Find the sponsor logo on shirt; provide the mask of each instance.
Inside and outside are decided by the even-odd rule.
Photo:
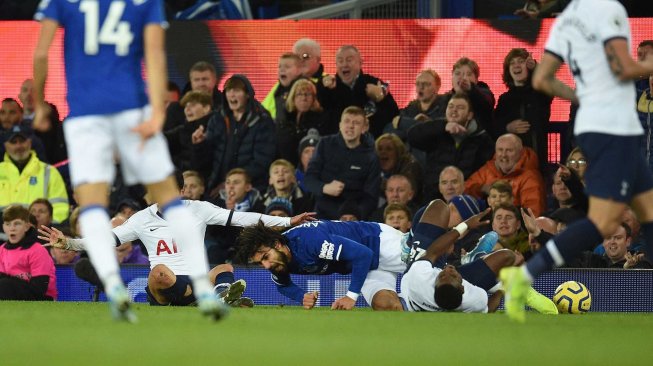
[[[322,245],[320,251],[319,258],[330,260],[333,260],[333,254],[335,247],[335,245],[325,240]]]

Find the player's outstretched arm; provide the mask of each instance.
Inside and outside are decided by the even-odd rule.
[[[653,58],[650,54],[644,61],[640,62],[633,60],[630,54],[627,41],[622,38],[615,38],[605,43],[605,53],[611,70],[614,75],[622,81],[634,80],[653,73]]]
[[[47,246],[51,246],[56,248],[74,251],[81,251],[85,250],[83,240],[79,239],[72,239],[68,238],[59,230],[53,227],[48,227],[42,224],[38,231],[38,238],[48,242]]]
[[[451,230],[443,234],[430,244],[425,254],[422,258],[428,260],[432,263],[435,263],[439,257],[447,253],[451,247],[459,237],[463,235],[466,230],[478,228],[483,225],[489,224],[489,220],[482,220],[486,215],[490,213],[491,208],[489,208],[471,217]]]
[[[48,53],[55,34],[58,27],[58,22],[50,19],[43,19],[41,22],[41,30],[33,58],[33,93],[35,105],[35,116],[32,124],[34,129],[41,130],[41,126],[45,123],[46,116],[48,109],[44,101],[44,90],[48,72]]]
[[[561,60],[556,56],[546,51],[543,55],[540,63],[536,66],[532,81],[533,88],[553,97],[559,97],[577,104],[578,100],[573,89],[555,77],[557,71],[561,65]]]

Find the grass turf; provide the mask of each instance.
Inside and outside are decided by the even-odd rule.
[[[139,319],[139,324],[116,323],[110,319],[108,308],[105,303],[72,303],[0,302],[0,365],[189,365],[311,365],[488,365],[563,365],[648,364],[653,354],[650,338],[653,330],[653,316],[646,314],[591,313],[579,316],[570,315],[548,316],[530,313],[526,324],[513,324],[502,314],[408,313],[384,313],[361,309],[347,312],[316,308],[308,312],[298,307],[258,307],[251,309],[234,309],[226,320],[215,324],[201,317],[196,308],[151,307],[140,303],[134,307]]]

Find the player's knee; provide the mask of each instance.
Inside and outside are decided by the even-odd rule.
[[[391,291],[387,290],[381,290],[374,295],[372,301],[371,305],[373,310],[380,311],[399,311],[403,310],[401,303],[396,292]]]
[[[157,288],[168,288],[174,285],[176,279],[174,275],[169,268],[164,265],[160,264],[152,268],[149,277],[149,281],[151,286]]]
[[[209,277],[211,281],[215,282],[215,278],[221,273],[226,272],[234,272],[234,267],[230,264],[221,264],[216,266],[209,271]]]
[[[598,230],[604,238],[610,237],[612,235],[616,232],[621,223],[619,220],[606,220],[597,224],[596,225],[596,226]]]
[[[499,263],[498,263],[501,268],[510,266],[514,265],[516,259],[516,255],[515,254],[512,250],[506,249],[502,249],[497,251],[496,250],[495,254]]]

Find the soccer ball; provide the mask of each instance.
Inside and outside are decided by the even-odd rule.
[[[567,281],[558,286],[553,297],[553,301],[556,305],[560,313],[579,314],[585,313],[590,310],[591,302],[591,295],[586,286],[579,282],[575,281]]]

